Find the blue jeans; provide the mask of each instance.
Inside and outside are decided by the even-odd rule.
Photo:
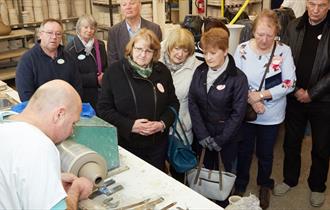
[[[273,151],[275,142],[277,137],[279,126],[278,124],[274,125],[260,125],[249,123],[243,123],[243,141],[239,142],[237,169],[237,177],[235,185],[236,189],[240,191],[245,191],[247,186],[249,182],[250,175],[249,174],[251,164],[254,150],[256,147],[256,155],[258,159],[258,166],[257,183],[259,186],[271,188],[271,190],[274,186],[274,180],[270,178],[272,172],[273,156]]]

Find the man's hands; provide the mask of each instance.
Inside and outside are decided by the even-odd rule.
[[[307,103],[311,102],[311,99],[309,95],[307,90],[305,90],[302,88],[301,88],[297,90],[294,95],[297,99],[299,102],[303,103]]]
[[[93,183],[86,178],[84,177],[78,177],[73,174],[69,173],[62,173],[61,177],[63,186],[68,195],[68,197],[71,193],[74,194],[78,194],[79,200],[83,200],[88,198],[88,196],[92,193],[93,187]]]
[[[160,121],[150,121],[146,119],[136,119],[132,128],[132,132],[135,133],[145,136],[148,136],[153,134],[159,132],[163,131],[165,128],[165,124]]]

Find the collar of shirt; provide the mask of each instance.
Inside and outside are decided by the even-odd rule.
[[[126,26],[129,33],[130,38],[132,38],[141,28],[141,18],[140,21],[136,31],[133,31],[131,27],[128,23],[129,22],[125,21],[126,22]]]

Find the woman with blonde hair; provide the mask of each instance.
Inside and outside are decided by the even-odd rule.
[[[125,58],[110,65],[103,78],[101,94],[98,105],[98,110],[100,117],[117,127],[119,145],[161,170],[165,170],[165,161],[167,156],[168,138],[168,129],[174,121],[174,115],[169,108],[170,106],[177,110],[179,109],[179,103],[176,96],[172,78],[170,72],[164,64],[158,61],[160,53],[160,44],[158,39],[154,33],[147,29],[141,29],[129,42],[126,47]]]
[[[191,81],[195,70],[201,63],[194,55],[194,38],[191,32],[186,29],[178,28],[171,31],[171,35],[165,40],[161,44],[161,52],[160,61],[166,65],[170,71],[172,76],[176,94],[180,103],[179,118],[182,124],[184,130],[181,129],[180,125],[177,125],[177,130],[182,138],[185,134],[190,144],[192,144],[193,139],[192,126],[191,120],[188,108],[188,94]],[[176,172],[171,166],[171,175],[178,180],[182,182],[184,181],[184,174]]]

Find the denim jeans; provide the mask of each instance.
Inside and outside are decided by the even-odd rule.
[[[273,152],[275,141],[276,141],[279,127],[279,124],[273,125],[261,125],[249,123],[243,123],[243,141],[239,142],[237,169],[237,177],[235,185],[236,189],[240,191],[245,191],[247,186],[249,182],[250,175],[249,175],[254,149],[256,147],[256,155],[258,159],[258,163],[257,184],[263,187],[267,187],[272,189],[274,186],[274,181],[270,177],[272,172],[273,156]]]

